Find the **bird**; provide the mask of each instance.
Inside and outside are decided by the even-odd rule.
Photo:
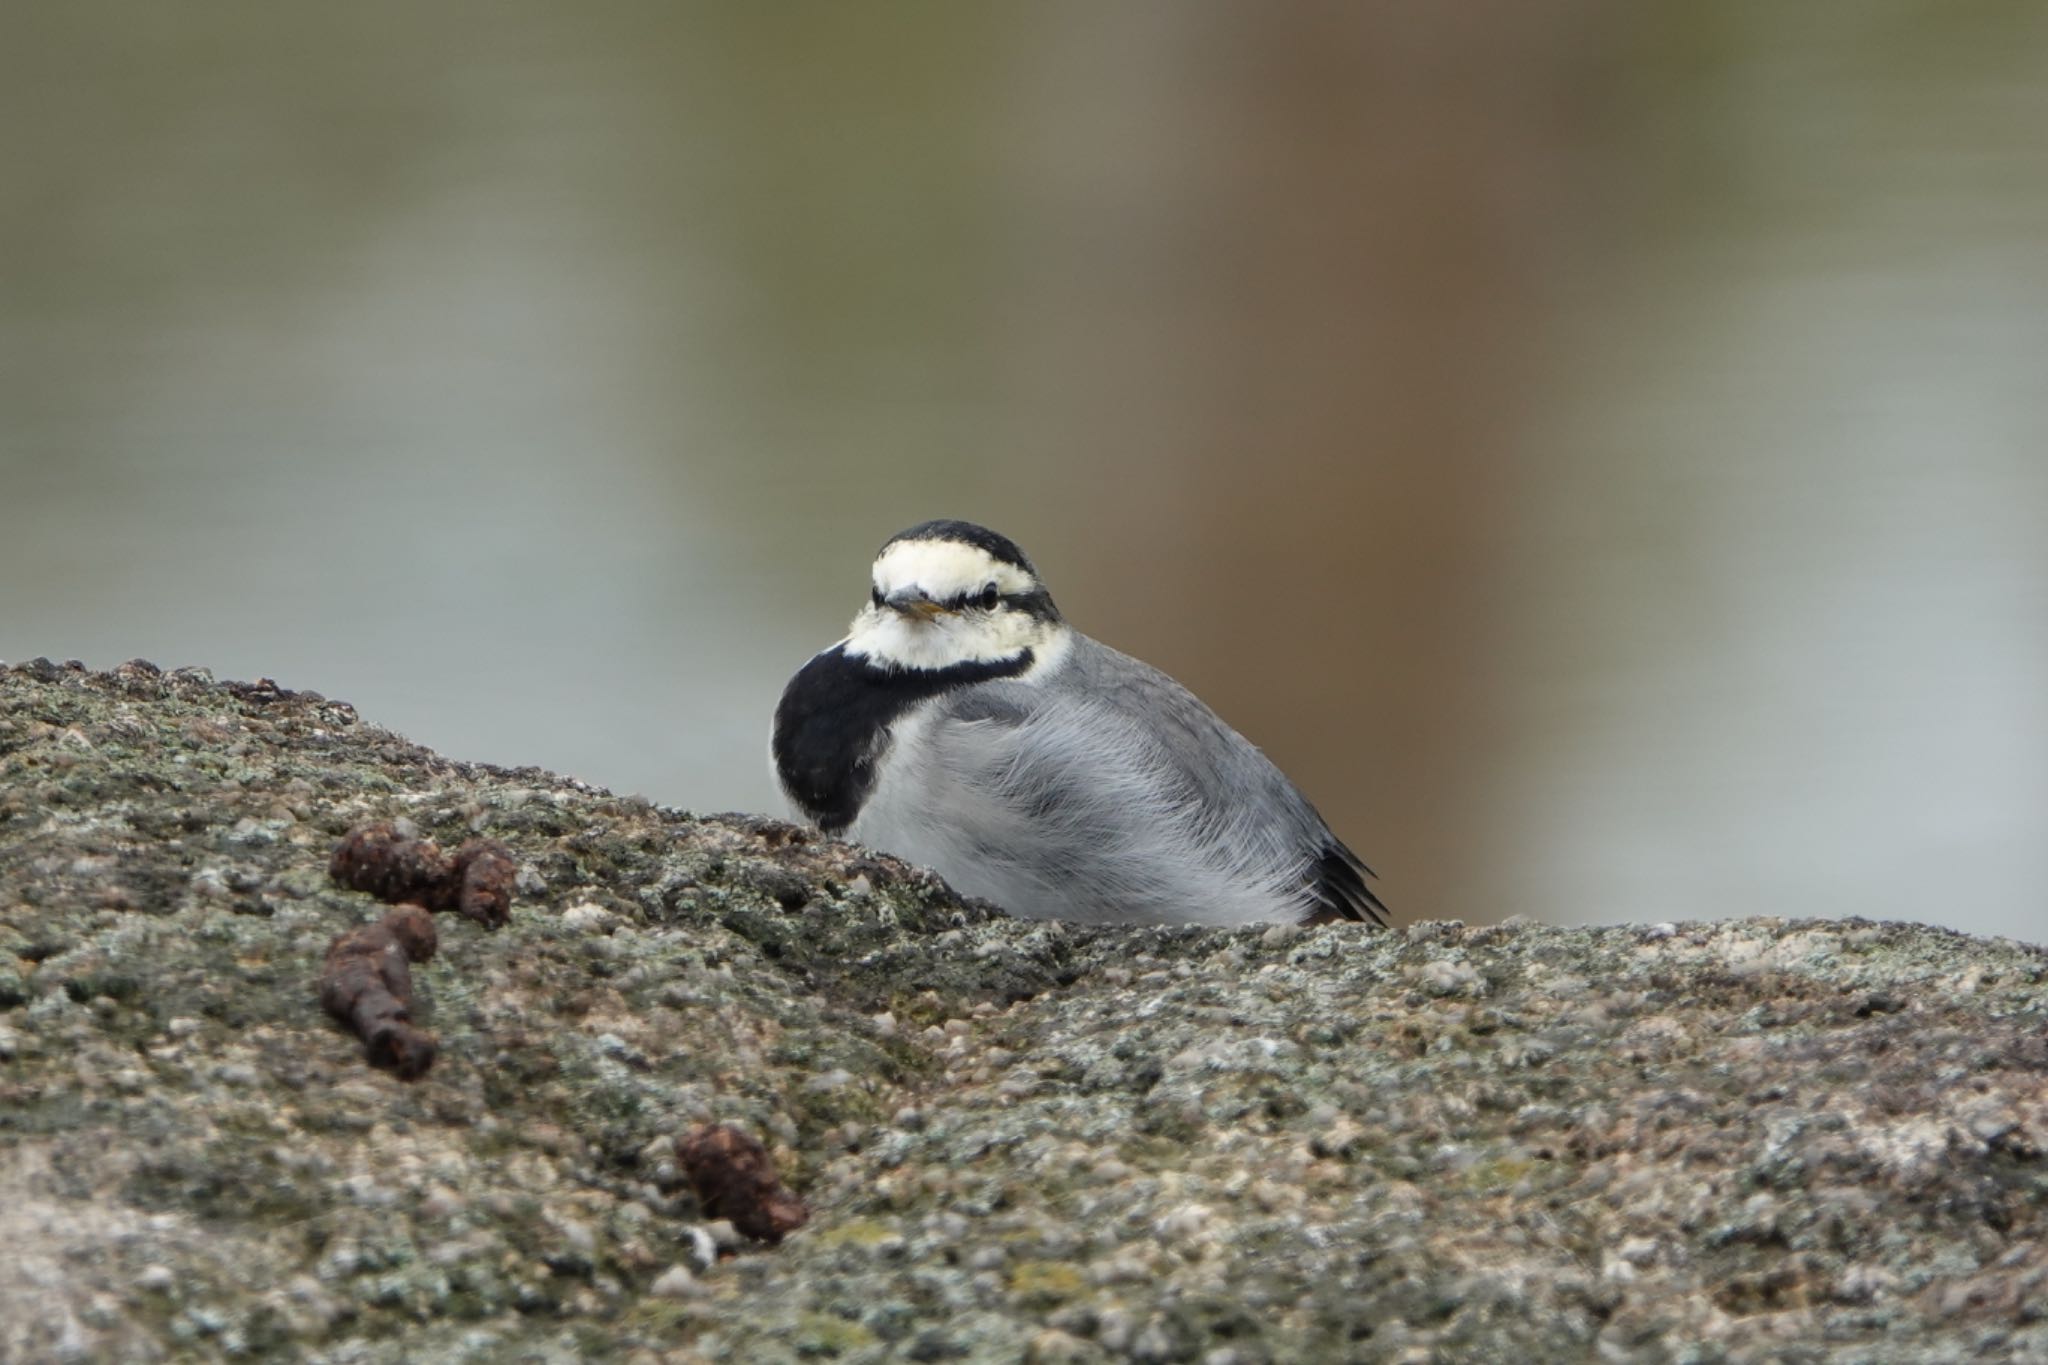
[[[1172,677],[1069,626],[1028,557],[1009,538],[971,522],[942,518],[915,525],[885,541],[872,563],[869,595],[844,638],[810,658],[788,682],[775,709],[769,742],[776,778],[793,811],[825,832],[939,872],[956,891],[991,902],[1017,917],[1094,923],[1313,924],[1344,920],[1386,924],[1387,909],[1366,881],[1373,873],[1333,832],[1307,798],[1265,755]]]

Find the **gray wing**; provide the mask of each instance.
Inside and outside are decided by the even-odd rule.
[[[1312,921],[1354,920],[1386,925],[1386,908],[1366,882],[1375,874],[1330,828],[1306,797],[1265,755],[1171,677],[1138,660],[1083,637],[1075,661],[1081,676],[1131,714],[1150,715],[1180,738],[1179,754],[1211,756],[1213,766],[1187,763],[1187,776],[1208,791],[1252,794],[1300,840],[1300,847],[1312,860],[1305,873]]]
[[[1363,869],[1294,786],[1258,751],[1170,677],[1082,636],[1057,676],[1042,683],[992,683],[950,695],[936,706],[922,737],[931,806],[924,814],[947,831],[954,844],[931,858],[957,885],[1026,914],[1097,920],[1168,920],[1216,923],[1367,917],[1378,904],[1362,881]]]

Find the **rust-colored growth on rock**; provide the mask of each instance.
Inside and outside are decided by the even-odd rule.
[[[432,917],[416,904],[406,903],[388,912],[376,928],[383,928],[391,934],[401,947],[408,962],[424,963],[432,960],[438,949],[438,932]]]
[[[701,1125],[678,1141],[678,1154],[707,1217],[729,1219],[739,1232],[772,1245],[808,1221],[808,1212],[801,1199],[782,1186],[763,1143],[733,1125]]]
[[[320,1000],[325,1009],[363,1038],[370,1063],[393,1070],[401,1079],[416,1080],[428,1070],[437,1054],[437,1040],[411,1023],[412,986],[409,963],[428,961],[437,949],[437,932],[430,914],[418,905],[403,904],[387,913],[381,921],[342,934],[329,948],[320,980]]]
[[[448,862],[435,842],[412,837],[389,822],[380,821],[357,826],[348,833],[336,849],[330,863],[330,874],[336,882],[352,889],[363,891],[389,903],[412,902],[434,909],[435,893],[448,878]]]
[[[390,822],[360,824],[346,835],[330,860],[330,875],[341,884],[391,903],[411,902],[435,911],[454,910],[490,929],[508,923],[512,891],[519,867],[506,846],[491,840],[469,840],[450,858],[434,841],[412,837]]]
[[[460,880],[455,909],[464,916],[488,928],[499,928],[508,922],[513,889],[518,873],[518,864],[505,845],[489,840],[471,840],[458,849],[454,857],[453,871]]]

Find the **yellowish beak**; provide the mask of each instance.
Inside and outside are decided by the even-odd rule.
[[[918,615],[928,620],[951,613],[945,605],[931,599],[915,588],[904,588],[890,594],[884,599],[885,605],[901,613]]]

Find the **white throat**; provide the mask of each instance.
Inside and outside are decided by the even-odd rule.
[[[1015,659],[1028,650],[1034,652],[1033,672],[1065,653],[1071,642],[1071,629],[1063,623],[1042,621],[1021,611],[1005,610],[990,614],[970,611],[933,617],[907,616],[890,608],[869,605],[855,617],[843,646],[844,652],[883,668],[936,671],[971,663],[993,663]]]
[[[1029,594],[1039,587],[1030,572],[992,556],[977,546],[949,540],[901,541],[886,547],[874,563],[871,586],[881,598],[910,589],[936,604],[952,604],[929,614],[870,604],[853,619],[843,652],[885,669],[935,671],[966,665],[1014,660],[1028,650],[1034,655],[1032,672],[1037,672],[1048,659],[1065,654],[1072,633],[1062,622],[1045,620],[1008,603],[989,610],[972,604],[990,586],[1000,595]]]

